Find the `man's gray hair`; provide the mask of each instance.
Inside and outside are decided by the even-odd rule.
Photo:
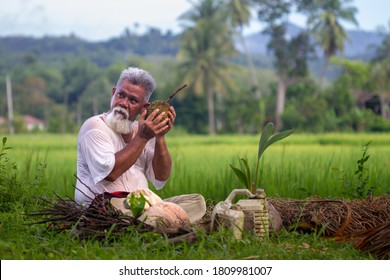
[[[119,78],[117,83],[117,87],[126,79],[131,83],[138,86],[142,87],[145,91],[146,95],[145,97],[147,102],[148,101],[156,87],[156,83],[151,75],[146,71],[142,69],[134,67],[130,67],[128,68],[123,70]]]

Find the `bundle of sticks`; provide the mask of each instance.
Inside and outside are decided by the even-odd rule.
[[[34,224],[47,224],[49,228],[59,231],[70,230],[72,235],[78,238],[83,239],[93,238],[98,239],[103,239],[115,235],[123,234],[130,226],[132,230],[140,232],[154,232],[168,236],[169,243],[177,243],[183,241],[192,241],[196,239],[196,234],[189,228],[180,228],[174,231],[169,231],[171,229],[155,228],[140,221],[130,216],[124,214],[119,210],[112,206],[109,199],[96,199],[87,207],[83,207],[70,198],[63,198],[56,194],[55,199],[49,199],[41,198],[46,206],[38,210],[28,213],[28,215],[35,218]]]

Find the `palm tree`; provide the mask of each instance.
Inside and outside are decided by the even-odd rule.
[[[231,57],[235,52],[232,40],[232,32],[226,23],[226,7],[222,1],[218,0],[202,0],[195,4],[193,8],[181,16],[181,20],[189,21],[189,25],[184,31],[181,37],[181,48],[179,54],[180,64],[180,68],[184,77],[192,87],[195,93],[201,94],[205,93],[207,97],[207,101],[209,121],[209,134],[216,134],[216,126],[214,106],[214,95],[218,92],[226,91],[229,87],[230,82],[227,77],[230,67],[227,58]]]
[[[275,71],[278,77],[278,82],[276,92],[275,123],[276,131],[280,131],[282,127],[282,116],[284,112],[285,104],[285,98],[287,87],[291,84],[307,75],[307,56],[311,51],[308,38],[305,32],[303,32],[294,38],[288,40],[286,33],[286,24],[288,16],[291,10],[292,2],[287,0],[251,0],[255,6],[257,11],[259,20],[265,22],[267,26],[264,32],[270,36],[270,40],[267,46],[269,52],[273,54]]]
[[[355,16],[357,9],[351,6],[345,6],[352,0],[317,0],[308,5],[304,10],[308,11],[309,15],[307,22],[309,30],[311,31],[323,50],[325,59],[325,63],[323,69],[320,79],[320,84],[322,84],[326,74],[329,63],[329,59],[333,56],[337,54],[337,52],[343,53],[344,49],[344,43],[348,38],[348,34],[341,24],[341,21],[349,22],[358,25]]]
[[[247,60],[248,68],[251,80],[252,86],[255,91],[255,96],[260,98],[261,94],[259,90],[259,86],[254,67],[252,59],[249,53],[245,39],[243,35],[243,30],[244,26],[248,25],[250,21],[251,17],[250,6],[250,0],[227,0],[227,5],[230,16],[231,23],[234,29],[235,27],[236,29]]]

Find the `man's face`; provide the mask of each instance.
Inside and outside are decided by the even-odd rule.
[[[140,113],[141,113],[142,109],[146,107],[149,103],[145,99],[145,91],[139,86],[132,84],[125,79],[118,87],[114,87],[112,91],[113,95],[112,95],[110,112],[114,110],[115,108],[119,107],[125,110],[128,114],[127,119],[133,122]],[[122,118],[126,117],[118,110],[117,114],[122,114]]]
[[[108,125],[115,131],[122,134],[129,134],[132,130],[132,123],[141,112],[143,108],[149,104],[145,99],[145,95],[144,90],[140,87],[132,84],[125,80],[122,84],[112,90],[111,107],[108,113],[107,118]]]

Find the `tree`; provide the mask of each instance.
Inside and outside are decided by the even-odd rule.
[[[285,96],[288,85],[295,82],[299,79],[306,77],[308,73],[307,66],[307,58],[313,51],[307,33],[303,31],[295,37],[288,40],[286,34],[286,27],[288,15],[292,9],[292,5],[291,1],[283,0],[252,0],[256,6],[259,20],[267,24],[265,31],[271,37],[267,47],[270,52],[274,55],[274,64],[275,70],[278,76],[278,80],[276,96],[275,121],[275,125],[276,131],[280,131],[282,127],[282,117],[285,106]]]
[[[347,6],[352,0],[314,0],[312,1],[301,1],[299,5],[299,10],[308,13],[307,26],[320,45],[324,53],[325,61],[320,80],[320,84],[322,84],[326,74],[329,63],[329,59],[337,54],[338,52],[343,53],[344,49],[344,42],[348,39],[348,35],[341,23],[343,21],[352,23],[358,25],[355,15],[357,11],[356,7]]]
[[[284,126],[288,128],[293,128],[296,130],[303,130],[313,132],[321,132],[325,130],[325,124],[326,120],[325,116],[328,108],[324,96],[316,96],[312,94],[316,90],[317,84],[312,80],[303,81],[295,83],[288,87],[286,94],[287,105],[282,117]]]
[[[78,124],[81,125],[81,97],[89,86],[89,84],[95,80],[99,73],[99,68],[88,60],[83,58],[84,59],[72,59],[67,61],[62,71],[64,85],[63,88],[64,106],[65,110],[64,111],[61,131],[65,133],[69,118],[68,113],[68,105],[76,104],[77,109],[76,112],[76,119]]]
[[[374,57],[371,62],[371,66],[372,72],[371,72],[373,83],[380,95],[381,109],[382,116],[385,120],[390,118],[390,107],[389,109],[390,101],[390,21],[389,26],[387,33],[384,38],[382,44],[377,48],[376,53]]]
[[[261,93],[259,89],[259,84],[256,75],[252,59],[249,53],[245,39],[243,35],[243,30],[244,26],[248,25],[250,21],[251,17],[250,6],[250,0],[227,0],[227,4],[230,21],[232,27],[236,29],[244,52],[246,57],[249,72],[253,89],[257,98],[261,98]]]
[[[230,82],[227,76],[230,68],[228,60],[235,52],[232,40],[232,31],[226,23],[227,18],[226,7],[221,0],[201,0],[195,4],[193,8],[180,17],[181,20],[185,20],[190,23],[185,29],[181,37],[181,48],[179,52],[180,66],[181,72],[183,76],[187,80],[194,92],[200,94],[205,93],[207,98],[208,115],[209,123],[209,133],[212,135],[216,133],[216,127],[214,99],[216,94],[228,90]]]
[[[113,86],[110,82],[107,76],[102,74],[99,76],[90,83],[80,98],[80,104],[79,108],[83,108],[78,114],[81,118],[81,122],[92,115],[96,115],[103,112],[107,111],[109,109],[111,94],[111,90]]]
[[[351,61],[334,57],[329,61],[342,67],[342,74],[334,81],[330,87],[325,90],[325,97],[327,100],[329,107],[333,110],[337,123],[339,129],[349,129],[354,126],[357,127],[354,123],[354,116],[358,109],[356,96],[362,93],[366,93],[370,92],[369,73],[369,68],[367,63],[360,61]]]
[[[60,100],[56,99],[61,88],[62,80],[60,71],[54,67],[50,67],[41,63],[41,62],[30,58],[25,64],[16,64],[12,69],[11,74],[13,85],[15,112],[20,115],[24,115],[28,114],[43,119],[46,124],[49,122],[49,118],[53,118],[52,109],[55,102]]]

